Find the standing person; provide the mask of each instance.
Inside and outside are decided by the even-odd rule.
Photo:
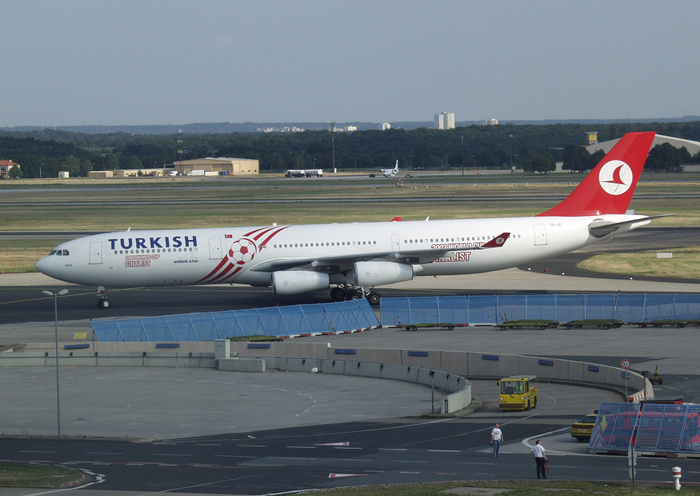
[[[548,461],[544,447],[542,445],[540,440],[537,440],[535,446],[531,449],[531,453],[534,455],[536,463],[537,477],[539,480],[540,478],[547,479],[546,475],[545,464]]]
[[[500,445],[504,438],[501,430],[497,422],[491,432],[491,439],[490,443],[493,447],[493,458],[499,457],[499,449]]]

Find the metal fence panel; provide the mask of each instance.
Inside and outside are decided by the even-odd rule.
[[[560,322],[568,322],[576,320],[581,320],[586,318],[586,295],[582,294],[566,294],[564,295],[557,295],[556,300],[556,319]]]
[[[215,312],[210,315],[212,315],[213,323],[220,334],[222,338],[239,337],[244,335],[234,311],[224,311],[220,312]]]
[[[586,296],[585,319],[615,319],[615,300],[616,296],[612,294],[587,294]]]
[[[410,298],[406,297],[398,297],[396,298],[382,298],[380,301],[380,308],[381,320],[383,325],[403,325],[412,323],[409,302]]]
[[[674,294],[648,294],[645,311],[646,320],[651,320],[676,319],[674,310],[673,312],[674,300]]]
[[[469,323],[475,324],[492,323],[496,323],[498,320],[498,313],[497,296],[493,295],[470,295],[468,298],[468,309]]]
[[[696,294],[676,294],[675,297],[674,306],[675,318],[679,319],[696,320],[700,321],[700,295]]]
[[[439,323],[468,324],[469,322],[467,310],[467,296],[445,296],[439,298]]]
[[[521,320],[526,318],[527,312],[526,295],[503,295],[496,298],[497,316],[499,318],[492,321],[496,322],[501,322],[509,320]]]
[[[314,333],[333,332],[333,329],[324,308],[322,304],[306,304],[300,306],[301,311],[308,326],[310,332]]]
[[[602,402],[599,408],[596,422],[589,443],[589,449],[599,450],[622,451],[628,451],[640,406],[640,403],[616,403]]]
[[[438,297],[412,297],[409,302],[411,310],[411,323],[438,323],[440,318],[439,316]]]
[[[644,310],[646,303],[646,294],[619,294],[617,298],[616,305],[615,318],[627,322],[639,322],[645,320],[644,314]]]
[[[207,341],[224,338],[225,336],[220,330],[214,317],[214,313],[204,313],[190,314],[190,321],[193,327],[195,336],[198,341]]]

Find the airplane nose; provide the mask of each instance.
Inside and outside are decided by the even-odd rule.
[[[54,264],[50,263],[52,262],[51,257],[45,256],[36,262],[35,267],[38,271],[44,274],[49,276],[53,276],[54,272],[52,268]]]

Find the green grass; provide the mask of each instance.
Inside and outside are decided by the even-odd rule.
[[[612,273],[634,277],[644,276],[649,277],[659,277],[700,280],[700,246],[662,250],[665,252],[670,252],[674,255],[672,259],[657,258],[658,251],[652,251],[628,253],[607,253],[594,256],[578,264],[579,268],[596,272]]]
[[[29,488],[56,489],[61,486],[75,481],[81,479],[82,475],[78,471],[57,467],[38,465],[14,464],[0,463],[0,487]]]
[[[36,271],[34,264],[42,257],[49,254],[54,247],[66,240],[26,239],[4,239],[0,238],[0,253],[2,253],[2,257],[0,257],[0,274],[5,273],[23,273]]]
[[[443,496],[450,493],[442,491],[461,487],[499,489],[507,489],[507,496],[541,496],[546,493],[558,496],[580,496],[584,495],[619,496],[665,496],[679,493],[673,489],[673,485],[649,484],[614,483],[575,481],[558,481],[554,480],[542,481],[535,480],[531,481],[514,480],[512,481],[478,481],[435,483],[415,484],[382,485],[355,487],[308,492],[303,494],[321,494],[325,496]],[[685,495],[700,495],[700,487],[683,485],[681,491]]]

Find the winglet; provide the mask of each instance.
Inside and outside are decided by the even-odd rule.
[[[498,248],[503,246],[511,234],[507,232],[504,232],[480,247],[481,248]]]
[[[638,180],[655,136],[655,132],[626,133],[603,159],[582,181],[566,199],[556,206],[537,216],[591,216],[605,214],[624,214],[627,210]]]

